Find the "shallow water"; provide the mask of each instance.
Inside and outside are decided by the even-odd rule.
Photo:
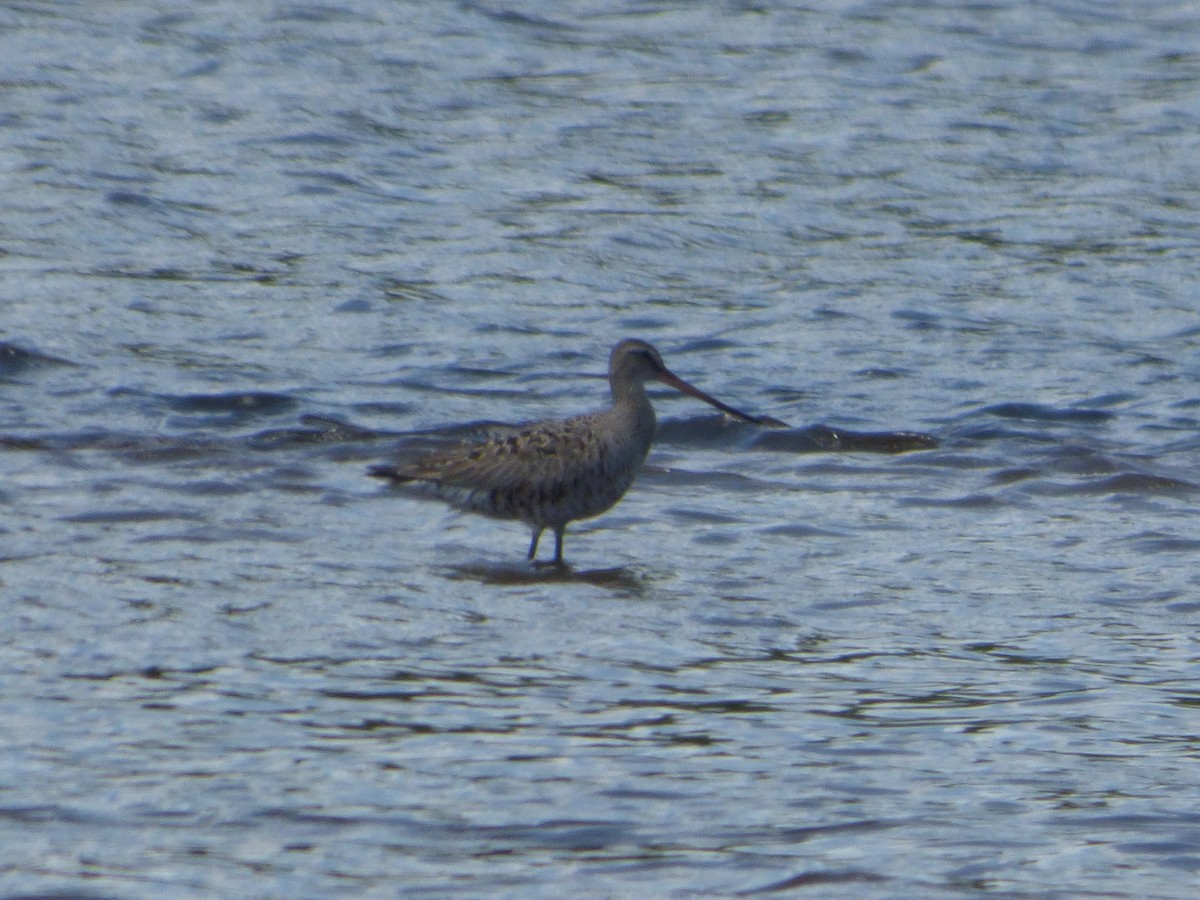
[[[1196,235],[1200,180],[1200,29],[1188,5],[840,4],[820,11],[777,4],[463,4],[251,5],[16,6],[0,13],[6,105],[0,113],[0,728],[0,890],[7,896],[823,896],[1190,897],[1200,865],[1200,642]],[[655,391],[661,429],[646,472],[616,510],[568,530],[569,572],[527,568],[525,529],[406,500],[366,477],[366,466],[435,442],[440,426],[564,416],[602,404],[608,348],[625,335],[654,341],[675,372],[734,406],[793,423],[786,432],[724,422],[691,399]],[[938,446],[897,453],[887,434],[930,434]]]

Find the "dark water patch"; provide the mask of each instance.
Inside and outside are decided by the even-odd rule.
[[[121,524],[178,520],[197,521],[203,518],[200,514],[187,510],[123,509],[101,510],[62,517],[60,521],[81,524]]]
[[[390,279],[383,282],[382,291],[386,299],[396,301],[417,301],[447,304],[451,302],[451,298],[435,289],[437,282],[411,281]],[[393,344],[377,348],[376,355],[392,357],[410,355],[413,351],[413,346],[408,344]]]
[[[698,534],[692,538],[693,543],[698,546],[721,547],[729,547],[738,543],[740,539],[739,533],[728,531],[721,532],[713,531],[706,531]]]
[[[711,448],[749,446],[762,430],[762,426],[736,420],[721,414],[702,413],[686,418],[671,418],[659,423],[655,439],[657,444],[677,444],[686,446]]]
[[[619,320],[620,325],[628,332],[656,332],[669,327],[673,324],[670,319],[657,317],[643,316],[627,316]]]
[[[118,452],[134,462],[147,462],[165,464],[215,457],[229,451],[229,446],[213,439],[197,437],[177,438],[138,435],[128,437],[122,441],[110,444],[101,449]]]
[[[1054,657],[1024,653],[1014,646],[1005,645],[987,642],[977,642],[965,645],[963,649],[972,654],[981,654],[1005,664],[1041,666],[1048,665],[1069,665],[1074,661],[1067,657]],[[1044,695],[1039,699],[1046,699]]]
[[[357,443],[375,441],[394,436],[394,433],[376,431],[358,426],[338,418],[304,414],[299,420],[303,427],[271,429],[259,432],[246,439],[247,447],[258,450],[282,450],[319,444]]]
[[[1178,615],[1188,615],[1200,612],[1200,600],[1192,601],[1188,600],[1175,603],[1169,603],[1164,607],[1169,611]]]
[[[689,795],[685,791],[679,790],[662,790],[640,789],[629,787],[614,787],[597,791],[598,795],[621,799],[657,801],[674,801]],[[630,724],[616,724],[606,725],[605,729],[621,730],[659,724],[669,724],[670,718],[665,716],[652,719],[639,719]]]
[[[491,322],[481,322],[474,325],[472,329],[474,333],[484,335],[492,335],[522,339],[544,337],[546,333],[543,328],[531,325]],[[559,350],[551,357],[556,359],[580,358]],[[484,375],[498,371],[490,369],[474,369],[467,367],[463,371],[473,371],[479,374]],[[507,377],[509,373],[502,373]]]
[[[256,543],[297,544],[307,540],[307,536],[298,532],[275,531],[263,528],[207,526],[182,532],[168,533],[139,536],[134,541],[139,544],[172,543],[176,542],[186,544]]]
[[[723,353],[737,346],[734,342],[724,339],[714,337],[692,340],[679,345],[672,350],[670,355],[681,355],[687,353]]]
[[[1169,608],[1182,595],[1191,596],[1191,590],[1184,592],[1176,590],[1163,590],[1159,591],[1135,590],[1119,587],[1109,587],[1095,602],[1104,606],[1123,609],[1134,607],[1139,607],[1156,609],[1160,607]]]
[[[669,712],[657,715],[639,716],[583,726],[563,727],[560,732],[576,737],[607,740],[618,739],[632,742],[640,739],[639,733],[651,729],[658,729],[672,726],[677,723],[677,716]],[[619,797],[622,789],[616,789],[610,795]],[[646,795],[660,792],[645,791]],[[644,793],[636,791],[629,791],[633,794]],[[609,795],[606,790],[600,794]]]
[[[617,846],[637,845],[640,839],[633,822],[590,820],[552,820],[527,825],[513,824],[486,826],[446,827],[465,836],[483,838],[491,846],[498,842],[549,850],[583,853],[595,853]]]
[[[160,395],[160,399],[173,410],[186,413],[233,414],[238,416],[265,415],[275,415],[291,411],[297,406],[297,401],[290,396],[269,392],[250,391],[211,394],[167,395]]]
[[[1003,486],[1019,483],[1030,479],[1042,477],[1045,472],[1041,469],[1030,467],[1016,467],[1001,470],[993,473],[990,478],[992,485]]]
[[[1118,406],[1135,402],[1142,398],[1137,394],[1128,392],[1115,391],[1110,393],[1098,395],[1091,398],[1089,402],[1089,408]]]
[[[93,450],[107,452],[135,462],[168,463],[220,455],[230,450],[231,446],[228,442],[206,436],[188,436],[178,437],[95,430],[81,433],[50,435],[42,438],[0,437],[0,446],[29,450],[50,450],[64,453]]]
[[[707,510],[678,507],[668,507],[660,510],[660,515],[667,515],[688,523],[699,523],[719,525],[737,525],[743,523],[742,519]]]
[[[343,134],[317,131],[306,131],[277,135],[266,139],[265,143],[281,145],[320,146],[336,148],[348,147],[354,144],[353,139]],[[310,173],[303,171],[295,171],[290,173],[297,177],[302,177]]]
[[[1128,475],[1120,475],[1108,480],[1107,489],[1123,492],[1165,494],[1189,494],[1196,491],[1200,486],[1195,482],[1173,476],[1155,474],[1136,473]]]
[[[992,416],[1005,419],[1070,424],[1098,424],[1110,421],[1116,416],[1112,413],[1099,409],[1073,407],[1059,408],[1033,403],[1008,402],[989,406],[979,409],[976,414]]]
[[[152,408],[156,408],[179,414],[167,423],[176,426],[201,425],[212,427],[232,425],[259,418],[277,416],[295,410],[299,405],[297,399],[285,394],[263,391],[240,391],[209,394],[204,393],[176,395],[152,393],[133,388],[117,387],[108,391],[109,396],[117,398],[130,398]]]
[[[1135,835],[1182,834],[1191,835],[1197,826],[1196,815],[1190,811],[1168,810],[1160,814],[1125,814],[1091,815],[1078,811],[1066,811],[1058,817],[1065,825],[1068,821],[1072,828],[1084,829],[1097,841],[1108,839],[1121,842]],[[1196,839],[1189,837],[1186,843],[1187,850],[1195,852],[1198,846]]]
[[[1049,455],[1049,465],[1054,471],[1077,475],[1105,475],[1120,472],[1123,467],[1123,463],[1111,456],[1093,447],[1069,444],[1054,449]]]
[[[507,9],[497,9],[483,3],[472,3],[467,6],[477,13],[502,25],[531,29],[536,32],[551,32],[555,40],[562,40],[579,29],[574,24]]]
[[[362,188],[362,182],[343,173],[320,170],[305,170],[288,173],[293,177],[310,179],[321,184],[307,184],[297,189],[297,193],[304,194],[333,194],[344,188]]]
[[[401,720],[378,717],[369,717],[357,721],[342,723],[333,728],[326,727],[331,731],[368,733],[375,736],[435,735],[440,734],[453,735],[506,734],[511,730],[460,726],[444,728],[422,721]],[[326,693],[321,694],[332,700],[351,700],[355,698],[337,692]]]
[[[408,418],[419,408],[416,404],[401,402],[372,402],[352,404],[348,404],[348,408],[360,414],[373,416],[377,415],[401,418]]]
[[[776,408],[802,404],[812,399],[812,392],[801,389],[777,386],[764,388],[763,393],[772,399],[773,404]]]
[[[250,281],[263,284],[272,284],[278,279],[279,273],[263,270],[216,266],[199,270],[192,270],[179,267],[158,267],[146,269],[127,267],[106,266],[95,270],[92,274],[101,278],[204,284],[239,282]],[[152,314],[158,310],[152,302],[142,299],[130,301],[126,308],[140,312]],[[190,313],[194,318],[202,318],[197,313]]]
[[[925,433],[903,431],[897,432],[856,432],[818,424],[804,428],[758,433],[750,445],[755,449],[777,452],[804,453],[833,452],[864,452],[886,454],[896,454],[936,448],[939,444],[937,438]]]
[[[906,327],[912,330],[927,331],[932,331],[941,329],[942,316],[932,313],[919,310],[905,309],[893,312],[891,317],[906,323]]]
[[[857,834],[870,834],[891,829],[912,826],[911,822],[899,820],[881,820],[870,819],[822,825],[782,827],[770,830],[756,829],[748,834],[763,843],[777,840],[792,844],[800,844],[830,836],[847,836]]]
[[[1157,841],[1134,841],[1115,843],[1113,848],[1125,853],[1161,855],[1166,854],[1177,856],[1197,852],[1200,848],[1197,842],[1192,840],[1184,841],[1179,840],[1173,841],[1161,840]],[[1196,856],[1194,865],[1200,868],[1200,856]]]
[[[829,306],[821,306],[813,310],[811,315],[818,320],[831,321],[846,321],[853,320],[866,323],[868,321],[867,317],[840,308]],[[840,233],[833,239],[841,240],[849,235]],[[851,295],[846,293],[846,299],[850,299]]]
[[[10,342],[0,342],[0,378],[10,377],[31,368],[46,366],[76,366],[77,364],[62,358],[26,349]]]
[[[643,709],[648,708],[665,708],[679,712],[730,715],[773,713],[781,711],[778,706],[757,701],[737,698],[708,700],[683,700],[675,699],[665,695],[650,699],[628,698],[618,698],[609,705],[614,708]]]
[[[1085,481],[1075,485],[1064,486],[1067,493],[1153,495],[1182,496],[1195,493],[1198,488],[1197,484],[1172,477],[1134,472],[1125,472],[1101,479]]]
[[[67,672],[62,674],[62,678],[88,681],[141,680],[158,681],[176,679],[184,682],[183,676],[187,676],[186,682],[192,684],[205,683],[194,676],[207,675],[216,672],[219,667],[210,665],[191,667],[166,667],[155,664],[151,664],[131,669],[126,668],[92,672]]]
[[[912,370],[897,368],[877,368],[873,367],[860,370],[852,373],[855,377],[873,380],[896,380],[909,377],[913,374]]]
[[[370,11],[347,10],[335,5],[316,3],[309,4],[296,4],[274,10],[265,17],[266,22],[312,23],[323,24],[340,22],[358,25],[377,26],[381,24],[380,19]]]
[[[815,537],[845,537],[844,533],[837,532],[802,524],[773,525],[766,528],[760,529],[760,533],[765,534],[800,539]]]
[[[1171,691],[1168,695],[1173,703],[1192,709],[1200,709],[1200,692],[1194,691],[1183,692],[1177,691]]]
[[[393,690],[367,691],[359,690],[333,689],[322,689],[318,693],[332,699],[340,699],[358,702],[383,702],[388,703],[401,702],[405,703],[433,696],[447,696],[449,692],[430,690],[401,691]]]
[[[43,825],[58,823],[76,824],[93,827],[113,827],[116,823],[113,817],[104,815],[90,810],[86,811],[59,805],[31,805],[23,806],[0,807],[0,821],[8,821]],[[63,896],[77,896],[74,892]],[[5,895],[6,900],[11,895]]]
[[[898,500],[899,505],[908,507],[923,508],[963,509],[967,510],[986,509],[1005,505],[1004,501],[992,495],[980,494],[969,494],[964,496],[949,498],[919,497],[912,497],[902,498]]]
[[[1193,553],[1200,550],[1200,538],[1187,538],[1155,532],[1136,535],[1129,539],[1131,545],[1137,550],[1147,553]]]
[[[518,373],[508,370],[458,365],[444,369],[447,373],[459,378],[481,382],[498,381],[508,381],[517,377]]]
[[[274,284],[282,276],[286,274],[286,270],[282,268],[272,269],[267,269],[256,263],[243,261],[217,261],[196,280],[213,281],[243,281],[247,280],[260,284]],[[286,264],[286,258],[279,261]]]
[[[51,449],[53,444],[43,439],[12,435],[0,435],[0,448],[19,451],[35,451]]]
[[[753,896],[761,894],[788,892],[834,885],[875,884],[891,881],[890,877],[871,872],[858,870],[835,870],[806,872],[766,885],[737,892],[734,896]]]
[[[105,194],[105,200],[112,204],[117,205],[152,208],[158,205],[156,200],[148,195],[127,190],[116,190]]]
[[[443,569],[450,581],[472,581],[490,585],[512,586],[584,584],[630,594],[642,594],[646,585],[642,575],[623,567],[592,569],[577,569],[569,564],[559,566],[550,564],[535,566],[527,562],[523,564],[500,564],[478,563],[448,566]]]
[[[262,486],[266,482],[260,481],[252,483],[243,481],[211,479],[171,481],[166,487],[174,493],[203,498],[217,498],[243,495]]]
[[[349,816],[280,807],[260,810],[254,817],[303,825],[342,828],[371,825],[384,827],[392,835],[420,841],[423,845],[450,848],[457,856],[464,844],[477,845],[489,855],[507,855],[518,849],[597,853],[618,846],[636,846],[642,840],[634,824],[616,819],[565,819],[497,824],[443,823],[423,821],[400,815]]]

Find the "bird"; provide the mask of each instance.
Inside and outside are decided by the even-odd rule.
[[[481,442],[467,442],[402,463],[371,466],[369,475],[414,487],[420,495],[446,502],[454,508],[498,519],[522,521],[533,530],[527,558],[532,564],[564,567],[563,547],[565,528],[571,522],[598,516],[613,507],[628,491],[640,471],[654,439],[657,420],[644,385],[653,379],[709,404],[733,418],[769,427],[788,427],[785,423],[770,417],[753,416],[722,403],[669,371],[657,349],[641,339],[625,339],[616,344],[610,355],[608,377],[612,400],[610,407],[565,419],[532,423]],[[555,539],[554,558],[547,564],[536,560],[540,537],[549,528]]]

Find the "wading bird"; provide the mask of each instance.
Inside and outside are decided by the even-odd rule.
[[[769,427],[788,427],[777,419],[749,415],[719,401],[671,373],[654,347],[642,340],[630,339],[619,342],[611,352],[608,375],[613,403],[608,408],[562,420],[540,422],[521,427],[509,435],[433,453],[410,462],[372,467],[369,474],[418,488],[420,494],[445,501],[455,508],[496,518],[522,521],[533,529],[528,558],[534,560],[542,531],[551,528],[556,539],[552,565],[563,566],[563,537],[567,523],[596,516],[613,507],[634,482],[651,447],[657,422],[644,383],[654,379],[710,404],[733,418]]]

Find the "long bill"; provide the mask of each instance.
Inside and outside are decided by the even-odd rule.
[[[729,416],[748,422],[767,427],[786,428],[790,426],[780,420],[767,416],[754,416],[731,407],[723,403],[680,378],[668,370],[664,370],[656,376],[663,383],[681,392],[696,398],[716,408]]]

